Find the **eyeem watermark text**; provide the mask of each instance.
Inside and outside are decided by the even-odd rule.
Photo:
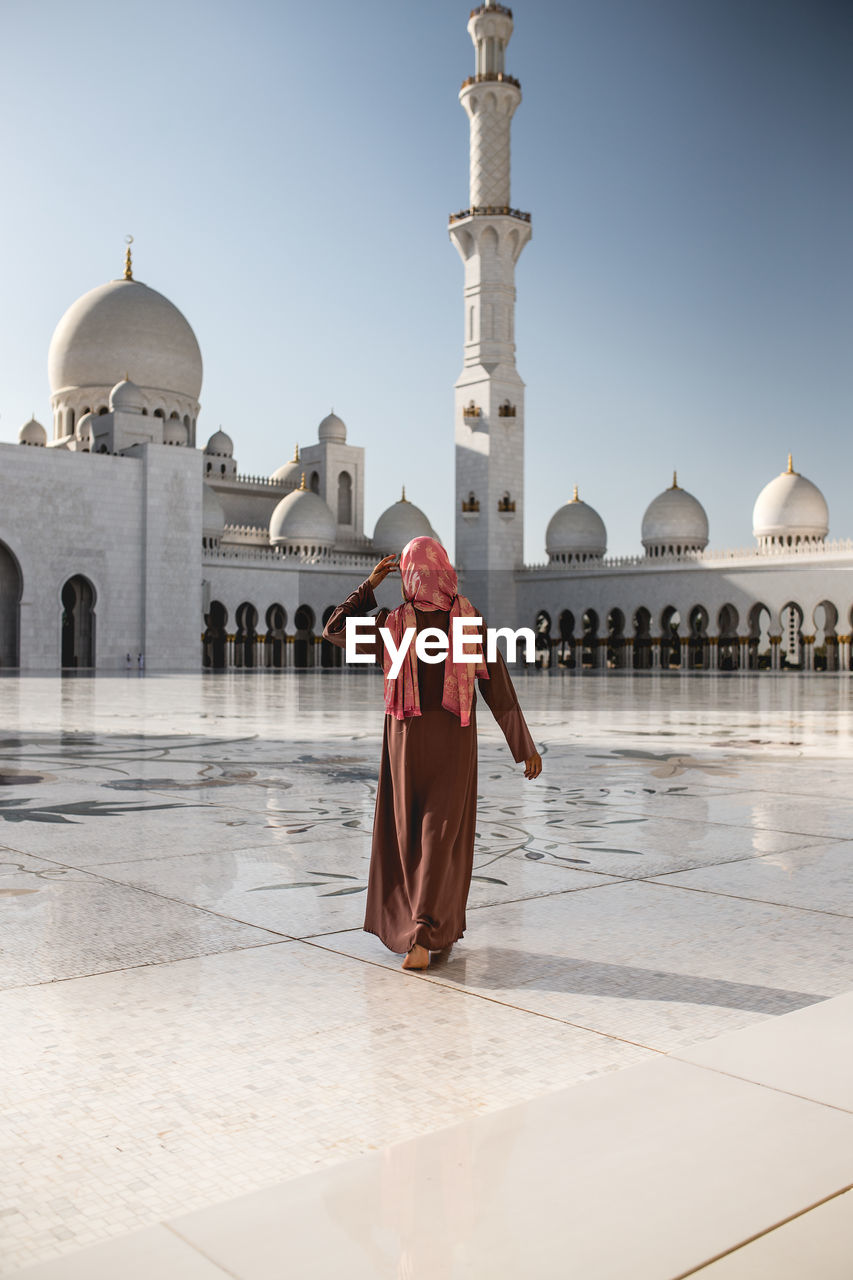
[[[379,634],[391,659],[391,665],[387,674],[392,680],[398,676],[404,659],[413,641],[417,658],[426,664],[437,664],[445,661],[452,644],[452,661],[472,663],[480,661],[479,652],[483,642],[483,618],[459,616],[452,619],[451,637],[439,628],[429,627],[418,632],[414,627],[406,627],[398,647],[388,627],[379,627]],[[515,662],[519,640],[524,642],[524,660],[529,663],[535,661],[535,637],[532,629],[524,627],[517,629],[487,627],[485,634],[485,657],[488,664],[496,661],[498,639],[506,640],[508,661]],[[376,617],[346,617],[345,628],[346,643],[345,654],[348,663],[369,663],[374,661],[373,653],[359,653],[357,646],[375,637]]]

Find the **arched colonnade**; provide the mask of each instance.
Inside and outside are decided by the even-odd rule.
[[[759,601],[742,613],[731,602],[713,610],[699,603],[683,614],[671,604],[656,616],[643,605],[628,616],[618,607],[601,614],[592,608],[576,613],[566,608],[556,613],[541,608],[535,618],[536,664],[543,669],[584,671],[643,670],[678,671],[754,671],[791,669],[801,671],[851,671],[851,634],[853,630],[853,607],[823,600],[811,609],[792,599],[776,611]]]
[[[202,634],[203,668],[215,670],[238,669],[332,669],[341,667],[343,660],[342,650],[322,639],[322,631],[335,606],[330,605],[319,614],[310,605],[302,604],[295,610],[291,619],[283,605],[276,602],[267,608],[262,618],[257,608],[249,601],[242,602],[231,614],[220,600],[213,600],[205,617],[205,629]]]

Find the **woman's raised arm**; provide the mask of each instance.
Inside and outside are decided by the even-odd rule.
[[[334,610],[324,628],[323,638],[336,646],[344,648],[346,644],[346,621],[348,617],[366,617],[377,607],[373,589],[396,567],[397,557],[388,555],[378,562],[367,579],[348,596],[345,601]],[[356,647],[359,654],[372,656],[375,660],[380,656],[378,626],[382,624],[387,611],[382,610],[377,620],[377,627],[373,635],[359,640]]]

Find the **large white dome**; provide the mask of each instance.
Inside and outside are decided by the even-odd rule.
[[[66,389],[109,389],[128,376],[142,389],[167,391],[197,402],[202,382],[202,358],[194,332],[181,312],[166,297],[137,280],[119,279],[97,287],[74,302],[61,319],[51,341],[48,360],[50,387],[54,397]]]
[[[643,518],[641,536],[643,545],[648,555],[681,554],[686,551],[702,550],[707,546],[709,533],[708,518],[702,504],[689,492],[679,487],[674,475],[672,487],[659,494],[648,507]]]
[[[333,513],[323,499],[303,486],[288,494],[277,504],[270,519],[269,534],[271,544],[297,553],[311,554],[326,552],[334,543],[336,532],[336,522]]]
[[[753,533],[760,546],[783,545],[795,545],[802,542],[823,541],[827,536],[829,524],[827,503],[821,491],[808,479],[794,471],[792,459],[789,454],[788,469],[766,485],[759,494],[753,510]]]
[[[546,550],[549,560],[564,563],[599,559],[605,555],[607,542],[605,525],[599,514],[590,506],[579,499],[576,486],[573,498],[556,511],[549,522],[546,532]]]
[[[436,537],[428,519],[423,511],[407,500],[404,488],[401,499],[385,510],[378,519],[373,534],[374,547],[381,556],[400,553],[405,545],[414,538],[421,536]]]

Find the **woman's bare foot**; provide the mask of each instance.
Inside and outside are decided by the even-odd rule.
[[[402,963],[402,968],[420,970],[428,968],[430,960],[430,953],[426,948],[416,943],[407,954]]]

